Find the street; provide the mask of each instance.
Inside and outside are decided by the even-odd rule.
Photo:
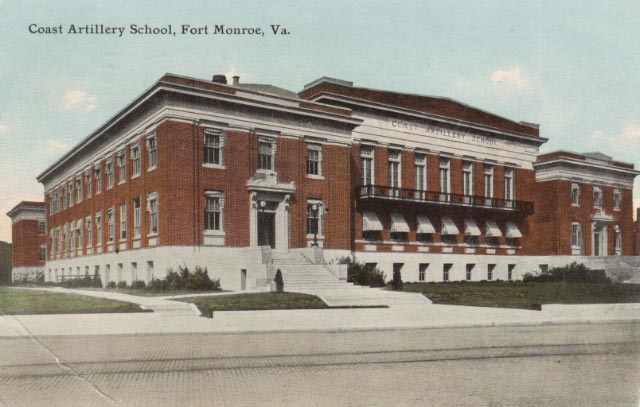
[[[0,406],[122,406],[287,405],[300,406],[417,405],[530,406],[549,405],[638,406],[640,384],[640,323],[617,323],[613,324],[522,327],[474,328],[347,332],[239,334],[169,334],[24,337],[0,339]]]

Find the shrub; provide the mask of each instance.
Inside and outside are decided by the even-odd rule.
[[[401,278],[401,274],[400,270],[394,270],[392,279],[391,284],[393,290],[402,290],[403,286],[403,283]]]
[[[113,289],[116,288],[116,283],[114,281],[110,281],[107,285],[107,288]]]
[[[383,272],[376,268],[367,267],[364,263],[354,262],[349,259],[345,264],[348,264],[347,277],[347,281],[359,285],[374,287],[384,287],[385,283],[385,275]]]
[[[132,282],[131,287],[133,289],[142,289],[146,288],[146,284],[145,281],[140,280],[136,280]]]
[[[590,269],[583,264],[578,264],[577,261],[565,266],[550,268],[548,271],[537,274],[531,273],[526,273],[523,278],[523,282],[557,282],[580,283],[610,283],[611,281],[606,275],[605,270],[594,270]]]
[[[219,279],[213,280],[209,277],[207,269],[196,265],[194,272],[190,272],[187,267],[180,267],[177,272],[171,269],[167,270],[167,276],[163,279],[154,279],[149,283],[148,288],[154,291],[176,291],[180,290],[203,291],[214,291],[220,289],[220,283]]]
[[[284,283],[281,271],[279,268],[276,273],[274,281],[275,281],[276,287],[276,292],[280,292],[278,293],[284,292]]]
[[[102,283],[98,270],[95,270],[94,273],[92,282],[94,287],[102,287]]]
[[[120,281],[117,283],[117,287],[120,289],[126,289],[127,287],[127,282],[125,281]]]

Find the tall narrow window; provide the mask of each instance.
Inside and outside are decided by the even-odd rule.
[[[579,184],[575,183],[571,183],[571,199],[572,205],[579,205],[580,203],[580,188]]]
[[[273,144],[270,142],[259,142],[259,156],[258,154],[259,161],[259,169],[273,171],[274,168],[273,163]]]
[[[113,242],[115,238],[115,225],[114,212],[113,208],[109,208],[107,212],[108,234],[108,240],[109,242]]]
[[[45,261],[46,259],[46,244],[41,244],[39,250],[39,260],[41,261]]]
[[[374,148],[371,146],[362,145],[360,150],[361,160],[361,185],[365,186],[369,185],[373,185],[374,181],[374,167],[373,163],[374,153]]]
[[[82,177],[81,175],[80,177],[76,179],[75,184],[76,182],[76,203],[80,203],[82,201],[83,197],[83,191],[82,184],[83,186]]]
[[[312,235],[316,236],[322,234],[322,227],[321,223],[323,209],[323,205],[322,201],[318,200],[307,200],[307,235]]]
[[[466,273],[465,278],[467,281],[471,281],[472,279],[472,273],[475,267],[475,264],[466,264]]]
[[[415,179],[416,199],[425,199],[425,193],[427,189],[426,164],[426,154],[415,154]]]
[[[141,171],[141,166],[140,149],[139,144],[135,144],[135,145],[130,147],[130,155],[132,162],[132,177],[135,177],[140,175]]]
[[[83,246],[83,224],[82,219],[78,219],[76,222],[76,237],[77,241],[76,248],[79,250],[81,250]]]
[[[38,234],[46,234],[46,225],[45,221],[38,221]]]
[[[126,240],[127,234],[127,225],[126,206],[126,202],[121,202],[120,205],[120,240]]]
[[[474,194],[473,189],[473,163],[469,161],[465,161],[463,164],[463,188],[464,200],[463,198],[465,204],[470,204],[473,194]]]
[[[72,207],[74,202],[74,186],[72,182],[68,184],[67,188],[67,207]]]
[[[484,185],[485,205],[489,206],[493,206],[494,188],[494,167],[491,165],[485,165],[484,172]]]
[[[429,263],[420,263],[419,266],[418,280],[422,282],[425,281],[426,281],[426,276],[427,270],[429,266]]]
[[[395,197],[399,196],[399,188],[401,188],[401,176],[400,172],[401,164],[401,152],[397,150],[390,150],[389,153],[388,163],[389,173],[389,184],[391,188],[390,195]]]
[[[149,158],[149,167],[148,165],[149,170],[151,170],[156,167],[157,163],[157,154],[156,137],[152,136],[147,139],[147,146]]]
[[[86,236],[86,243],[87,247],[92,247],[93,243],[93,235],[92,220],[91,216],[87,216],[85,220]]]
[[[208,129],[205,131],[204,156],[204,163],[208,164],[219,165],[223,165],[223,136],[222,131],[218,130]]]
[[[102,189],[102,174],[100,166],[98,166],[94,168],[94,175],[96,186],[96,193],[100,193]]]
[[[222,218],[221,205],[221,197],[213,194],[209,194],[204,198],[206,199],[205,210],[205,222],[204,229],[209,230],[220,231],[222,223],[221,222]]]
[[[613,209],[616,210],[620,210],[622,198],[622,195],[620,189],[614,189],[613,194]]]
[[[101,246],[102,244],[102,212],[100,211],[95,214],[96,241],[96,246]]]
[[[117,159],[118,171],[119,175],[118,180],[119,183],[122,183],[126,181],[127,174],[126,165],[126,155],[124,150],[119,153],[118,154]]]
[[[138,239],[141,235],[141,202],[139,197],[137,197],[133,199],[133,204],[134,226],[134,237]]]
[[[85,173],[85,177],[86,191],[86,196],[87,198],[91,198],[92,194],[92,181],[91,170],[87,170]]]
[[[69,243],[70,254],[76,250],[76,233],[75,222],[72,221],[72,222],[68,224],[68,233]]]
[[[158,233],[158,201],[157,194],[153,193],[149,195],[148,200],[149,222],[149,234],[154,235]]]
[[[602,191],[600,187],[595,186],[594,188],[593,186],[593,206],[597,208],[601,208],[602,204]]]
[[[488,281],[492,281],[494,276],[496,265],[497,264],[488,264],[487,273],[487,279]]]
[[[515,197],[514,184],[515,186],[514,179],[514,170],[511,168],[506,168],[504,174],[505,190],[504,195],[505,203],[505,207],[512,208],[515,206],[513,200],[514,202]]]
[[[617,255],[621,255],[622,253],[622,238],[620,228],[617,224],[614,230],[614,240],[615,254]]]
[[[452,268],[453,264],[443,264],[443,281],[449,281],[451,268]]]
[[[113,187],[115,178],[113,162],[114,161],[110,160],[106,162],[107,183],[107,189],[109,189]]]
[[[508,281],[512,281],[513,279],[513,275],[516,265],[514,264],[509,264],[508,266],[507,275],[507,279]]]
[[[321,168],[322,150],[322,146],[317,144],[307,144],[307,174],[314,176],[321,176],[322,174]]]
[[[571,226],[571,250],[573,255],[578,255],[582,254],[582,236],[581,225],[575,221]]]
[[[451,190],[450,181],[450,160],[447,158],[441,157],[439,166],[440,190],[441,194],[439,200],[448,202],[450,199],[450,188]]]

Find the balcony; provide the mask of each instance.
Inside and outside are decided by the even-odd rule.
[[[465,207],[480,208],[518,212],[526,216],[533,214],[533,202],[516,200],[509,200],[479,196],[475,196],[447,193],[432,191],[423,191],[401,188],[393,188],[388,186],[374,185],[362,185],[357,188],[356,195],[360,200],[379,199],[397,200],[404,202],[413,202],[440,205],[449,205]]]

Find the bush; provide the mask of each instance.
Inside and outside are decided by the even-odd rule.
[[[391,284],[393,290],[402,290],[403,286],[403,283],[401,278],[401,274],[400,270],[394,270],[392,279]]]
[[[359,285],[374,287],[384,287],[385,283],[385,275],[383,272],[376,268],[367,267],[364,263],[354,262],[349,259],[348,262],[342,264],[348,264],[347,277],[347,281]]]
[[[276,292],[280,293],[283,292],[284,292],[284,283],[281,271],[279,268],[276,273],[274,281],[275,281],[276,287]]]
[[[93,277],[92,284],[94,287],[102,287],[102,283],[98,270],[95,270],[94,273]]]
[[[196,265],[194,272],[190,272],[187,267],[180,267],[177,272],[169,268],[165,279],[154,279],[149,283],[148,288],[154,291],[177,291],[181,290],[200,291],[215,291],[220,289],[220,284],[219,279],[213,280],[209,277],[207,269]]]
[[[577,261],[565,266],[550,268],[548,271],[537,274],[531,273],[526,273],[523,278],[523,282],[556,282],[579,283],[611,283],[610,278],[606,276],[605,270],[593,270],[588,268],[583,264],[578,264]]]
[[[126,289],[127,287],[127,282],[125,281],[119,281],[117,284],[117,288],[122,289]]]
[[[113,289],[116,288],[116,283],[114,281],[110,281],[107,285],[107,288]]]
[[[131,287],[133,289],[142,289],[146,288],[146,284],[145,281],[140,280],[136,280],[132,282]]]

